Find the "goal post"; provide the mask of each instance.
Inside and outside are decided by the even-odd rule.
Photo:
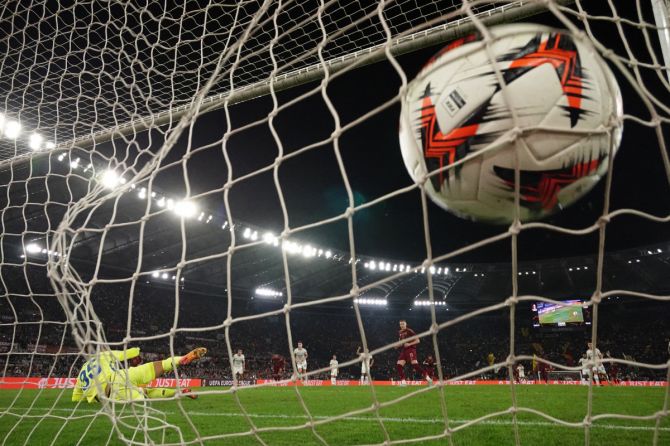
[[[661,47],[663,60],[664,60],[666,69],[666,76],[668,77],[668,81],[670,82],[670,70],[667,69],[670,65],[670,3],[666,0],[653,0],[652,3],[655,22],[657,29],[659,42]]]
[[[670,124],[668,1],[590,2],[582,0],[450,1],[272,0],[157,2],[64,1],[8,2],[0,11],[0,226],[0,444],[189,444],[302,442],[322,445],[486,442],[482,426],[498,439],[520,445],[549,429],[588,445],[604,425],[626,442],[639,432],[657,445],[669,437],[670,361],[631,341],[631,350],[616,349],[612,298],[650,314],[670,301],[661,277],[667,264],[670,172],[666,141]],[[397,117],[410,76],[428,58],[412,57],[479,30],[485,52],[496,42],[487,31],[497,25],[523,20],[565,29],[612,67],[624,93],[622,122],[609,122],[582,134],[616,136],[622,124],[625,144],[614,162],[608,152],[607,175],[579,207],[542,222],[519,221],[523,176],[540,177],[516,164],[507,171],[516,214],[511,224],[490,227],[457,219],[429,202],[426,175],[413,182],[402,163]],[[661,388],[641,411],[601,405],[594,378],[568,415],[525,395],[519,386],[545,383],[579,385],[581,371],[614,366],[629,372],[629,384]],[[506,391],[503,401],[463,411],[477,397],[451,398],[454,387],[481,384]],[[94,364],[111,351],[116,355],[91,401],[73,398],[73,387],[96,376]],[[562,90],[581,101],[592,93],[580,73],[557,70]],[[125,370],[134,366],[126,352],[139,346],[146,364],[159,364],[140,379]],[[505,97],[498,113],[520,119],[510,100],[507,81],[495,67],[494,81]],[[420,364],[397,364],[397,349],[419,340]],[[558,320],[546,337],[538,309],[561,309],[568,322]],[[523,130],[516,124],[496,141],[530,139],[549,124]],[[563,170],[538,179],[538,188],[553,189],[574,172]],[[479,154],[466,153],[452,165],[435,167],[429,175],[460,170]],[[181,366],[183,356],[203,345],[209,354]],[[431,405],[430,412],[403,413],[415,401]],[[461,108],[466,100],[458,93],[441,107]],[[589,357],[582,367],[566,346]],[[601,162],[591,159],[578,165],[578,174]],[[327,408],[317,386],[338,402]],[[579,237],[591,244],[590,255],[572,239]],[[415,331],[397,334],[401,318]],[[661,337],[668,322],[649,324]],[[570,103],[562,110],[570,116],[581,113]],[[615,244],[622,233],[636,242]],[[570,132],[555,131],[559,141]],[[126,391],[133,401],[116,397]]]

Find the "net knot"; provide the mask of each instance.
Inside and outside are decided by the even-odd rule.
[[[232,325],[232,319],[233,318],[229,317],[225,319],[223,325],[224,327],[228,327]]]
[[[283,308],[283,312],[286,314],[290,312],[290,306],[289,304],[285,304]]]
[[[521,231],[521,225],[520,221],[516,220],[509,226],[508,233],[510,233],[512,235],[518,235]]]
[[[515,305],[519,303],[519,300],[517,296],[512,296],[507,299],[506,299],[505,303],[508,307],[509,306]]]
[[[331,137],[332,139],[336,139],[340,137],[342,134],[342,129],[338,127],[331,133]]]
[[[350,293],[353,298],[354,296],[354,298],[359,296],[360,294],[360,288],[356,285],[355,285],[351,288]]]
[[[610,221],[611,220],[609,215],[603,215],[600,217],[599,218],[597,223],[599,227],[602,227],[609,223]]]
[[[430,333],[433,334],[433,335],[438,333],[439,331],[439,325],[435,322],[434,321],[431,325],[430,329]]]
[[[612,58],[615,52],[608,48],[602,51],[602,57],[607,58]]]
[[[344,213],[344,216],[347,218],[349,218],[353,216],[355,212],[355,209],[352,207],[347,207],[347,208]]]
[[[602,300],[602,295],[600,291],[596,291],[592,296],[591,301],[595,304],[599,304]]]

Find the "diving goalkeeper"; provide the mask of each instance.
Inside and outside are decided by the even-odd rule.
[[[174,396],[177,389],[167,388],[145,388],[152,380],[172,371],[176,365],[184,366],[203,357],[207,351],[205,347],[196,348],[184,356],[175,356],[159,361],[141,364],[140,349],[136,347],[121,351],[112,350],[100,353],[86,362],[80,371],[72,395],[72,401],[76,402],[86,399],[89,403],[100,400],[101,394],[115,401],[132,401],[143,400],[147,398],[164,398]],[[190,393],[191,389],[183,389],[181,393]],[[128,362],[129,368],[123,368],[124,361]],[[190,398],[195,399],[196,395],[186,395]]]

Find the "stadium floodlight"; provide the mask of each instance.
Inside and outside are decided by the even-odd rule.
[[[430,300],[415,300],[414,303],[415,306],[446,306],[446,302],[442,301],[435,301],[431,302]]]
[[[113,189],[117,187],[121,182],[121,178],[119,174],[115,170],[109,169],[104,172],[101,176],[100,181],[103,186],[108,189]]]
[[[360,305],[381,306],[385,306],[389,303],[388,302],[386,298],[357,298],[353,301]]]
[[[432,274],[435,274],[436,270],[434,266],[432,266],[429,268],[429,272]]]
[[[42,148],[43,138],[42,136],[36,133],[32,133],[29,138],[29,145],[30,149],[35,150],[39,150]]]
[[[55,148],[56,146],[54,142],[48,141],[50,142],[46,142],[45,146],[47,150],[51,150]]]
[[[160,274],[158,271],[153,271],[152,273],[152,277],[157,278],[161,275]]]
[[[168,279],[168,274],[166,273],[162,273],[161,278],[164,279]]]
[[[302,253],[304,257],[313,257],[314,255],[315,250],[309,245],[305,245],[303,248]]]
[[[657,248],[656,252],[659,253],[661,253],[663,251],[659,248]]]
[[[175,204],[174,200],[172,199],[167,199],[166,205],[167,205],[168,210],[174,210]]]
[[[179,216],[185,218],[190,218],[194,216],[197,212],[197,207],[193,202],[186,200],[182,200],[174,204],[174,213]]]
[[[163,207],[165,206],[166,202],[166,201],[165,197],[161,197],[157,202],[157,205],[162,208]]]
[[[269,244],[273,244],[273,243],[275,239],[275,235],[271,232],[267,232],[263,234],[263,239],[265,243]]]
[[[36,254],[40,252],[41,250],[40,246],[38,244],[34,243],[30,243],[25,247],[25,251],[30,254]]]
[[[18,121],[12,120],[7,120],[4,124],[3,134],[6,138],[14,140],[20,135],[21,131],[21,125]]]
[[[325,257],[328,259],[330,259],[332,256],[332,252],[329,250],[328,249],[325,253]]]
[[[374,270],[376,270],[376,262],[374,261],[370,261],[369,264],[369,269]]]
[[[77,158],[69,164],[72,169],[77,169],[79,167],[80,159],[81,158]]]
[[[263,297],[270,297],[274,298],[277,297],[281,297],[283,296],[283,292],[279,291],[269,288],[264,287],[260,287],[255,289],[255,295]]]

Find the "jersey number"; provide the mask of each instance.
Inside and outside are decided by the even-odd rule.
[[[82,385],[82,389],[86,390],[89,388],[94,376],[101,373],[101,368],[94,359],[86,363],[86,367],[82,369],[80,373],[78,378]]]

